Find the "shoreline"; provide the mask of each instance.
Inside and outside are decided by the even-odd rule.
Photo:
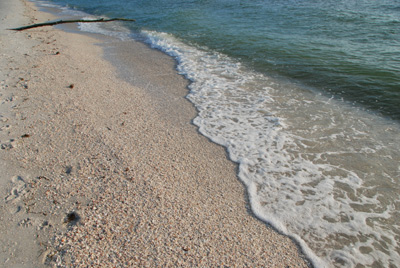
[[[1,54],[7,54],[1,77],[1,142],[2,186],[1,196],[2,222],[9,222],[1,228],[2,248],[1,263],[11,267],[28,263],[26,267],[51,265],[59,267],[114,266],[120,267],[141,266],[204,266],[309,267],[297,246],[288,237],[281,235],[250,215],[244,187],[237,178],[235,164],[228,160],[224,148],[213,143],[199,133],[191,121],[196,114],[195,107],[185,98],[188,82],[175,71],[173,59],[138,42],[117,42],[119,57],[131,65],[128,76],[118,73],[115,66],[103,59],[105,55],[102,41],[87,34],[71,33],[48,27],[18,33],[2,31]],[[37,12],[31,3],[27,3],[25,17],[18,22],[44,21],[51,17],[48,13]],[[134,78],[129,82],[122,80],[123,76]]]

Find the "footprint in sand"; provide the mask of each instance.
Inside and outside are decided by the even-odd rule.
[[[11,180],[13,186],[10,193],[5,199],[7,203],[10,202],[15,202],[19,200],[26,192],[27,190],[27,186],[25,182],[22,177],[18,176],[14,176]]]
[[[36,230],[46,230],[53,226],[46,220],[43,220],[38,218],[32,217],[27,217],[19,222],[18,225],[18,226],[25,227],[25,228],[32,227],[36,228]]]
[[[5,125],[1,127],[0,126],[0,131],[6,131],[10,129],[11,129],[11,125],[7,124]]]
[[[27,185],[21,176],[15,176],[11,178],[12,186],[10,193],[5,197],[5,201],[7,205],[8,203],[8,208],[9,212],[15,214],[22,210],[22,204],[19,203],[20,199],[27,193]]]
[[[6,142],[1,144],[0,148],[4,150],[8,150],[16,147],[17,144],[16,141],[17,140],[11,139],[10,140]]]
[[[7,88],[8,88],[8,84],[7,86],[6,81],[2,80],[1,82],[0,80],[0,89],[3,90]]]

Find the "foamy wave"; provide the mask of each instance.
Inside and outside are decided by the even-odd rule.
[[[239,163],[239,177],[247,186],[252,209],[257,216],[298,241],[317,267],[354,267],[358,264],[371,265],[376,261],[385,267],[400,262],[399,243],[400,236],[393,224],[386,225],[399,217],[394,205],[398,197],[398,170],[391,167],[398,162],[379,164],[383,157],[400,160],[399,143],[394,140],[397,135],[385,135],[383,129],[390,126],[394,132],[400,133],[400,129],[378,119],[364,120],[365,114],[347,105],[281,81],[277,81],[246,69],[239,63],[222,54],[187,46],[169,34],[145,31],[149,44],[176,58],[178,62],[178,71],[192,81],[187,98],[195,104],[199,114],[194,120],[200,132],[215,142],[226,147],[232,160]],[[387,197],[378,191],[381,184],[390,184]]]

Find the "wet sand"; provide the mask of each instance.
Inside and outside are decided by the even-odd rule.
[[[252,216],[248,206],[245,189],[236,176],[236,165],[229,160],[224,149],[200,135],[191,121],[196,116],[196,110],[185,98],[188,82],[175,71],[173,59],[140,43],[133,41],[121,41],[68,32],[50,27],[44,27],[15,33],[6,29],[52,18],[50,14],[39,11],[30,3],[7,0],[0,3],[1,28],[0,119],[1,164],[0,181],[1,242],[0,265],[6,267],[254,267],[308,267],[308,263],[292,240],[278,233]]]

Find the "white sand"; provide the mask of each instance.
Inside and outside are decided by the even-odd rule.
[[[131,64],[130,73],[131,83],[122,80],[113,65],[103,59],[103,48],[94,44],[102,42],[92,37],[44,27],[21,32],[12,32],[4,29],[48,19],[49,14],[36,11],[29,3],[23,16],[24,2],[4,0],[0,3],[1,30],[0,97],[1,188],[0,267],[39,267],[47,265],[61,267],[306,267],[306,262],[296,246],[290,239],[277,233],[253,217],[249,211],[244,187],[236,178],[236,166],[227,159],[224,149],[201,136],[190,122],[196,111],[185,98],[187,82],[175,72],[173,59],[134,41],[116,44],[119,52],[115,57],[125,58],[125,64]],[[67,215],[72,212],[76,213],[68,219]]]

